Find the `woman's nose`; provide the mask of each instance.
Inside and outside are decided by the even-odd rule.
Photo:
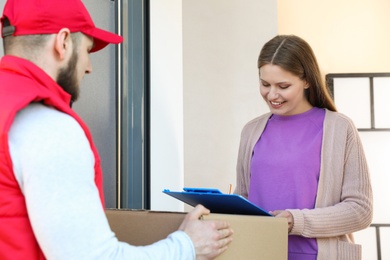
[[[279,96],[279,94],[276,87],[272,87],[272,85],[269,89],[268,95],[267,95],[269,100],[273,100],[278,98]]]

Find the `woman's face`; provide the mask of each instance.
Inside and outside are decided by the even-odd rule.
[[[309,87],[306,82],[290,72],[285,70],[279,66],[270,64],[266,64],[261,67],[259,71],[260,81],[260,92],[263,98],[268,105],[272,113],[277,115],[286,116],[298,114],[305,112],[311,109],[312,107],[308,101],[304,93],[307,88]]]

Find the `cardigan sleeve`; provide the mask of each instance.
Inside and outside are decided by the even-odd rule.
[[[362,144],[357,131],[351,120],[341,114],[327,111],[327,113],[324,124],[324,130],[320,178],[318,186],[317,196],[315,209],[289,209],[293,216],[294,220],[294,224],[291,234],[300,235],[307,237],[333,237],[352,233],[365,228],[371,223],[373,214],[372,195],[372,191],[369,172]]]

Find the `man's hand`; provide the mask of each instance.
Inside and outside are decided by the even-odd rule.
[[[200,220],[202,215],[206,215],[210,213],[210,211],[201,205],[197,205],[194,210],[187,214],[185,218],[179,228],[179,230],[185,231],[191,239],[194,245],[197,259],[212,259],[218,256],[228,248],[228,244],[232,241],[232,237],[233,231],[230,227],[228,223],[224,221]]]
[[[272,211],[269,213],[276,217],[282,217],[287,219],[288,223],[288,233],[290,233],[292,229],[294,224],[294,220],[292,215],[289,211],[283,210],[274,210],[276,211]]]

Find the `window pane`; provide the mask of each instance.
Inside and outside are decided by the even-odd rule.
[[[371,118],[370,101],[370,97],[369,78],[335,78],[333,87],[334,89],[334,97],[336,106],[338,111],[346,115],[352,119],[355,124],[357,128],[371,128]]]
[[[374,79],[374,102],[375,124],[375,128],[390,128],[390,104],[389,100],[390,94],[390,77],[379,77]]]
[[[363,230],[354,233],[355,241],[358,244],[364,245],[362,247],[362,259],[377,259],[377,249],[375,229],[374,227],[370,227]]]
[[[390,242],[390,227],[382,227],[380,233],[381,231],[381,245],[382,255],[382,259],[390,259],[390,246],[389,248]]]

